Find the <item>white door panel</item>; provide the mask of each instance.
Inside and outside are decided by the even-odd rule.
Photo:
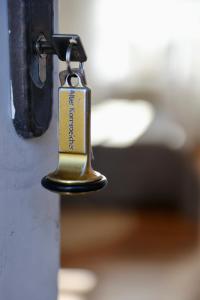
[[[41,178],[48,173],[51,169],[55,169],[57,157],[56,132],[56,116],[54,113],[49,130],[41,137],[28,140],[23,139],[17,135],[12,123],[11,116],[10,84],[9,67],[8,27],[7,22],[7,6],[6,1],[0,1],[0,36],[1,40],[0,53],[1,62],[0,71],[0,299],[5,300],[56,300],[57,290],[57,273],[59,265],[59,201],[57,195],[50,193],[42,188],[40,182]]]

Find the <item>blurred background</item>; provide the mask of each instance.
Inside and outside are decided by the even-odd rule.
[[[59,276],[60,300],[116,300],[120,299],[159,300],[200,300],[199,200],[200,162],[200,0],[194,0],[163,0],[155,1],[117,0],[59,0],[59,32],[80,34],[89,59],[85,65],[88,84],[92,90],[92,140],[94,156],[93,166],[108,177],[109,185],[102,191],[83,196],[61,197],[61,269]],[[65,64],[60,64],[60,70],[65,69]]]

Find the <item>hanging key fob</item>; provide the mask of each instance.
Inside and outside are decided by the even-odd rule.
[[[59,124],[58,128],[59,146],[59,160],[57,169],[42,179],[42,185],[49,190],[63,194],[83,193],[98,190],[104,187],[107,183],[107,179],[97,171],[94,171],[91,165],[91,157],[92,153],[91,144],[91,91],[86,85],[85,75],[81,68],[77,69],[70,69],[70,72],[65,71],[60,74],[60,78],[62,86],[59,89]]]

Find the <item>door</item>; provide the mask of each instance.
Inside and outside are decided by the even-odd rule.
[[[8,14],[7,1],[0,1],[0,35],[1,39],[0,54],[1,61],[0,74],[0,299],[7,300],[12,300],[16,299],[25,300],[56,300],[57,292],[57,275],[59,264],[59,201],[56,195],[45,190],[41,186],[40,182],[42,177],[47,174],[50,170],[55,169],[57,159],[56,154],[57,150],[56,133],[56,117],[53,111],[53,113],[49,129],[42,136],[30,139],[25,139],[17,134],[12,121],[13,107],[10,71],[9,42]]]

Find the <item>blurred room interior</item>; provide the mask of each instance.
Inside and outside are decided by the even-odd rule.
[[[88,58],[85,66],[88,84],[92,91],[92,139],[94,158],[93,165],[108,177],[109,185],[102,191],[83,196],[61,197],[61,270],[59,276],[60,300],[116,300],[120,299],[159,300],[200,300],[200,256],[198,227],[199,220],[200,134],[200,1],[184,0],[169,1],[103,0],[59,0],[59,33],[78,33],[84,42]],[[60,69],[66,68],[61,64]]]

